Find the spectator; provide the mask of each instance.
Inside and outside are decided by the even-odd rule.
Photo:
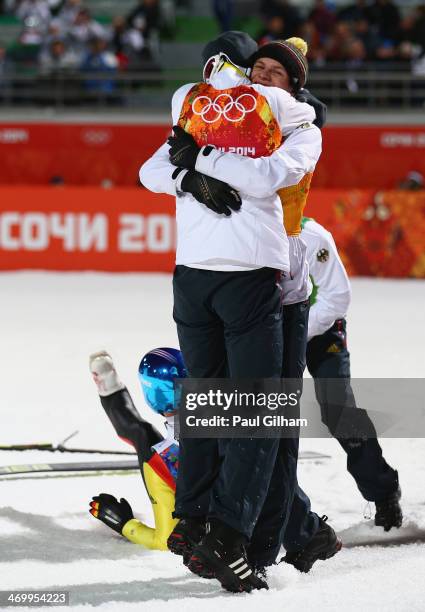
[[[63,22],[58,18],[53,18],[50,22],[47,31],[47,33],[43,40],[43,48],[47,48],[54,40],[61,39],[65,39],[66,35],[66,29]]]
[[[366,4],[365,0],[356,0],[356,2],[341,9],[338,14],[337,17],[339,21],[357,22],[361,20],[367,20]]]
[[[90,40],[88,53],[80,67],[83,72],[102,73],[115,73],[118,67],[118,61],[114,54],[106,50],[107,44],[105,38],[94,38]],[[114,79],[106,78],[98,79],[90,79],[85,81],[86,90],[93,93],[110,94],[114,92],[116,84]]]
[[[213,11],[219,25],[221,31],[223,32],[228,31],[232,29],[233,16],[234,8],[234,4],[233,0],[213,0],[212,4],[213,8]]]
[[[75,23],[78,14],[82,8],[82,0],[65,0],[65,2],[58,14],[59,19],[67,26],[70,26]]]
[[[267,19],[264,30],[260,34],[257,41],[260,46],[269,42],[280,39],[284,39],[285,26],[285,22],[282,16],[276,15]]]
[[[117,59],[121,69],[137,67],[140,61],[145,44],[141,31],[131,27],[126,27],[126,22],[125,18],[121,16],[117,16],[113,20],[109,36],[109,41],[110,47]]]
[[[375,28],[372,29],[367,18],[367,9],[365,0],[356,0],[354,4],[349,5],[341,9],[338,13],[337,18],[339,22],[344,22],[348,24],[350,29],[354,36],[362,42],[368,59],[373,58],[375,54],[375,50],[379,43],[379,38]]]
[[[84,8],[80,8],[77,14],[74,22],[69,29],[69,36],[70,42],[75,52],[80,54],[85,52],[91,40],[105,39],[107,37],[107,33],[103,26],[93,19],[88,9]]]
[[[401,42],[396,49],[396,59],[401,67],[404,63],[406,68],[410,67],[413,59],[417,58],[420,53],[420,47],[411,43],[411,42],[406,40]]]
[[[139,30],[148,38],[150,37],[153,31],[158,31],[160,26],[160,9],[158,0],[139,0],[139,3],[127,17],[127,24]]]
[[[300,37],[306,41],[308,45],[308,52],[307,57],[309,62],[312,66],[319,67],[324,65],[325,61],[325,51],[321,42],[319,34],[313,22],[307,19],[300,27]]]
[[[156,57],[159,55],[159,33],[161,18],[159,0],[139,0],[139,3],[127,17],[127,23],[129,27],[139,31],[144,38],[145,42],[145,46],[143,54],[145,59]]]
[[[262,0],[260,6],[260,13],[266,21],[275,16],[280,16],[284,21],[284,29],[281,38],[286,38],[292,36],[297,35],[298,30],[303,21],[300,16],[298,9],[293,6],[286,0]]]
[[[60,39],[55,39],[51,41],[50,45],[41,52],[39,59],[40,72],[44,75],[52,75],[56,73],[77,68],[79,64],[79,58],[74,52],[66,47],[64,40]]]
[[[37,19],[40,23],[45,25],[46,27],[50,20],[51,16],[49,5],[47,0],[23,0],[19,5],[16,11],[17,17],[24,21],[29,18]]]
[[[322,39],[326,39],[328,35],[332,32],[336,19],[335,13],[330,10],[326,5],[325,0],[316,0],[315,5],[309,16],[309,19],[314,25],[321,38]]]
[[[347,58],[347,50],[352,44],[355,38],[348,23],[344,21],[336,23],[333,33],[329,38],[325,45],[325,49],[326,59],[331,61],[342,62]]]
[[[43,42],[45,38],[46,34],[46,24],[41,21],[38,17],[34,16],[28,16],[24,21],[22,30],[19,35],[18,41],[20,45],[25,46],[40,46]]]
[[[375,51],[379,44],[379,37],[373,29],[369,25],[368,20],[364,17],[358,19],[351,24],[352,31],[358,39],[362,41],[369,59],[374,58],[375,54]]]
[[[375,58],[378,60],[387,62],[396,59],[396,49],[395,44],[393,40],[387,39],[383,39],[378,45],[375,51]]]
[[[366,15],[369,22],[376,30],[379,35],[384,41],[388,40],[394,42],[398,41],[400,37],[400,30],[401,20],[399,10],[392,0],[375,0],[374,4],[366,8]]]
[[[367,58],[367,54],[366,49],[362,41],[356,38],[352,38],[347,44],[345,49],[344,56],[344,60],[347,68],[355,69],[361,66]]]

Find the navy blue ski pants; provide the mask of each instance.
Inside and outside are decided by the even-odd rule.
[[[303,548],[316,532],[319,524],[318,515],[310,511],[310,500],[298,484],[297,477],[297,466],[299,442],[298,438],[280,439],[278,456],[269,489],[269,504],[263,508],[252,537],[248,552],[249,561],[255,566],[267,566],[275,561],[282,544],[288,549]],[[283,306],[282,328],[283,338],[283,354],[282,377],[294,381],[295,390],[302,388],[302,378],[305,369],[309,306],[309,301]],[[288,484],[292,495],[283,499],[281,492],[284,479]]]
[[[386,498],[398,488],[398,475],[396,470],[389,466],[383,457],[381,447],[377,439],[376,431],[372,422],[365,411],[359,409],[356,418],[356,427],[359,431],[359,436],[344,437],[338,436],[338,432],[341,428],[342,411],[335,406],[335,383],[332,389],[332,404],[329,403],[326,387],[326,379],[341,379],[341,385],[337,388],[337,392],[341,397],[339,405],[343,406],[348,404],[355,407],[355,400],[350,381],[350,355],[347,349],[346,322],[344,318],[335,322],[333,326],[322,335],[312,338],[307,344],[307,367],[315,381],[316,396],[320,405],[322,422],[328,427],[332,435],[337,439],[347,456],[347,469],[354,479],[361,494],[367,501],[380,501]]]
[[[190,376],[194,378],[280,378],[282,363],[282,316],[280,274],[276,270],[265,268],[243,272],[220,272],[177,266],[173,277],[174,303],[174,314],[181,350]],[[180,440],[180,458],[176,492],[175,517],[207,516],[219,519],[250,539],[263,505],[267,505],[267,494],[279,448],[279,439],[203,439],[185,438]],[[291,495],[290,484],[282,474],[280,495],[285,498]]]

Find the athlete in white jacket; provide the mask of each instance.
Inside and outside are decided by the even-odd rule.
[[[356,422],[350,425],[349,438],[342,424],[341,411],[326,402],[326,379],[344,379],[345,385],[344,396],[352,398],[352,405],[356,406],[350,383],[350,354],[347,349],[346,316],[351,297],[351,289],[349,280],[332,236],[325,228],[312,219],[304,218],[302,236],[307,245],[307,255],[314,288],[311,300],[312,304],[308,332],[309,341],[307,347],[307,368],[315,381],[317,398],[321,406],[322,420],[336,438],[347,455],[347,469],[354,479],[362,495],[366,500],[376,502],[375,524],[381,526],[387,531],[393,527],[400,527],[402,523],[402,512],[399,502],[401,492],[399,487],[398,474],[384,459],[375,429],[366,412],[359,409],[356,413]]]
[[[338,441],[347,455],[347,469],[354,479],[363,497],[368,501],[374,501],[376,506],[375,525],[383,527],[385,531],[401,526],[403,517],[399,501],[401,493],[398,482],[398,473],[385,461],[373,424],[365,411],[357,408],[355,419],[344,410],[345,402],[349,399],[349,407],[356,406],[350,383],[350,355],[347,348],[346,325],[345,319],[351,299],[351,286],[331,233],[313,219],[303,218],[301,237],[306,245],[308,263],[313,286],[308,332],[308,341],[306,354],[307,368],[314,379],[317,399],[321,408],[322,421]],[[296,487],[291,511],[280,543],[285,547],[286,554],[283,560],[304,572],[308,572],[317,556],[317,549],[325,547],[330,534],[321,518],[318,530],[311,539],[311,525],[317,521],[317,515],[310,510],[308,500],[300,488]],[[268,516],[268,522],[258,523],[251,542],[252,554],[257,558],[268,553],[264,542],[272,543],[275,537],[276,527]],[[332,385],[332,405],[327,402],[327,385]],[[339,389],[341,393],[341,409],[335,405]],[[300,365],[303,371],[306,365],[305,361]],[[336,378],[340,380],[340,385],[335,385]]]
[[[200,172],[228,183],[240,191],[257,197],[266,198],[276,190],[280,197],[284,215],[284,223],[289,242],[290,274],[285,274],[283,282],[283,305],[296,304],[307,300],[311,290],[305,253],[305,246],[299,235],[301,231],[301,219],[306,202],[313,172],[321,151],[321,135],[317,126],[307,122],[291,132],[282,145],[275,153],[259,158],[255,146],[246,147],[236,146],[229,147],[221,146],[214,150],[203,150],[199,155],[196,144],[185,131],[177,126],[178,134],[169,140],[172,145],[170,153],[173,162],[186,168],[194,168]],[[253,65],[251,79],[254,84],[283,90],[287,94],[298,97],[307,77],[306,44],[302,39],[293,38],[286,41],[274,41],[260,47],[250,60]],[[207,106],[208,119],[213,123],[218,119],[214,101]],[[247,101],[243,95],[241,101]]]
[[[140,179],[150,190],[177,194],[177,265],[174,275],[174,314],[182,352],[191,377],[201,378],[229,376],[233,378],[261,378],[280,377],[282,357],[281,304],[277,271],[289,272],[288,242],[284,230],[281,202],[272,188],[266,197],[245,193],[241,184],[242,209],[227,216],[218,216],[197,202],[205,192],[210,208],[221,206],[211,195],[211,183],[203,179],[204,175],[194,170],[186,171],[170,166],[167,145],[141,167]],[[267,586],[260,580],[254,578],[248,564],[240,573],[238,565],[244,557],[243,545],[250,537],[265,500],[279,445],[277,440],[248,439],[216,440],[182,439],[181,444],[181,466],[177,483],[175,516],[182,518],[178,527],[189,519],[204,524],[207,515],[212,529],[196,550],[195,562],[201,561],[230,590],[249,590]],[[248,85],[238,66],[221,57],[208,83],[193,84],[177,91],[173,99],[173,121],[192,134],[198,144],[247,151],[254,146],[257,157],[270,155],[280,147],[282,140],[296,128],[314,119],[314,111],[282,90]],[[297,184],[312,167],[311,158],[288,146],[277,163],[283,176],[281,186]],[[294,483],[281,476],[281,497],[291,498]],[[205,146],[200,155],[216,154],[210,147]],[[176,528],[173,533],[174,544],[181,540]]]
[[[313,171],[321,152],[321,132],[313,124],[315,114],[313,108],[307,104],[298,102],[289,93],[274,87],[251,85],[249,80],[231,65],[227,64],[208,81],[218,90],[227,90],[223,96],[231,121],[258,111],[273,115],[280,131],[278,146],[271,156],[261,141],[256,145],[249,133],[237,141],[232,135],[223,137],[216,148],[202,147],[196,161],[195,171],[220,179],[239,191],[242,199],[241,210],[228,217],[219,216],[197,203],[191,195],[182,191],[181,184],[187,170],[177,173],[169,158],[169,145],[165,144],[140,168],[140,180],[151,191],[176,195],[177,243],[176,264],[205,269],[226,271],[247,270],[266,266],[290,273],[288,242],[283,222],[282,205],[277,190],[298,184],[305,175]],[[203,114],[213,127],[223,116],[223,107],[214,108],[219,93],[212,99],[208,98],[207,112],[197,109],[197,99],[206,97],[200,93],[192,104],[195,111]],[[172,124],[178,124],[184,100],[195,84],[182,86],[172,97]],[[251,90],[267,100],[270,109],[245,89],[249,83]],[[232,95],[227,92],[228,88],[246,87]],[[240,156],[236,151],[247,154]]]
[[[313,292],[310,300],[312,305],[310,311],[308,327],[308,340],[324,333],[330,329],[336,320],[345,318],[351,301],[351,287],[349,279],[336,247],[332,234],[313,219],[304,216],[301,236],[306,245],[310,276],[313,282]]]

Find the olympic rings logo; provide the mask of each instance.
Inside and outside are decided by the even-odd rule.
[[[205,123],[214,123],[223,117],[225,119],[230,122],[238,122],[244,119],[247,113],[253,112],[257,105],[257,101],[254,95],[247,93],[240,94],[235,101],[229,93],[221,93],[213,100],[207,96],[203,95],[198,96],[192,103],[192,110],[195,115],[201,116]],[[213,118],[207,116],[212,112],[215,113]],[[224,101],[224,105],[219,104],[220,99]],[[233,116],[229,116],[231,111],[233,111]]]

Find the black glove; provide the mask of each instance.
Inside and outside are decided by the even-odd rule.
[[[182,128],[179,125],[173,126],[174,136],[170,136],[167,141],[170,146],[169,155],[170,160],[173,165],[190,169],[194,169],[195,167],[196,161],[200,148],[195,141],[193,137]]]
[[[109,527],[121,535],[124,526],[129,520],[134,518],[131,507],[125,498],[121,498],[120,503],[113,495],[102,493],[99,495],[93,497],[90,503],[90,514],[102,521]]]
[[[313,123],[320,129],[325,125],[327,116],[327,106],[313,95],[309,90],[303,88],[297,93],[296,99],[300,102],[304,102],[308,104],[313,107],[316,113],[316,118]]]
[[[239,193],[226,183],[193,170],[188,170],[181,182],[181,189],[185,192],[191,193],[194,198],[199,202],[207,206],[209,209],[218,214],[231,215],[231,210],[238,211],[241,207],[242,202]]]

